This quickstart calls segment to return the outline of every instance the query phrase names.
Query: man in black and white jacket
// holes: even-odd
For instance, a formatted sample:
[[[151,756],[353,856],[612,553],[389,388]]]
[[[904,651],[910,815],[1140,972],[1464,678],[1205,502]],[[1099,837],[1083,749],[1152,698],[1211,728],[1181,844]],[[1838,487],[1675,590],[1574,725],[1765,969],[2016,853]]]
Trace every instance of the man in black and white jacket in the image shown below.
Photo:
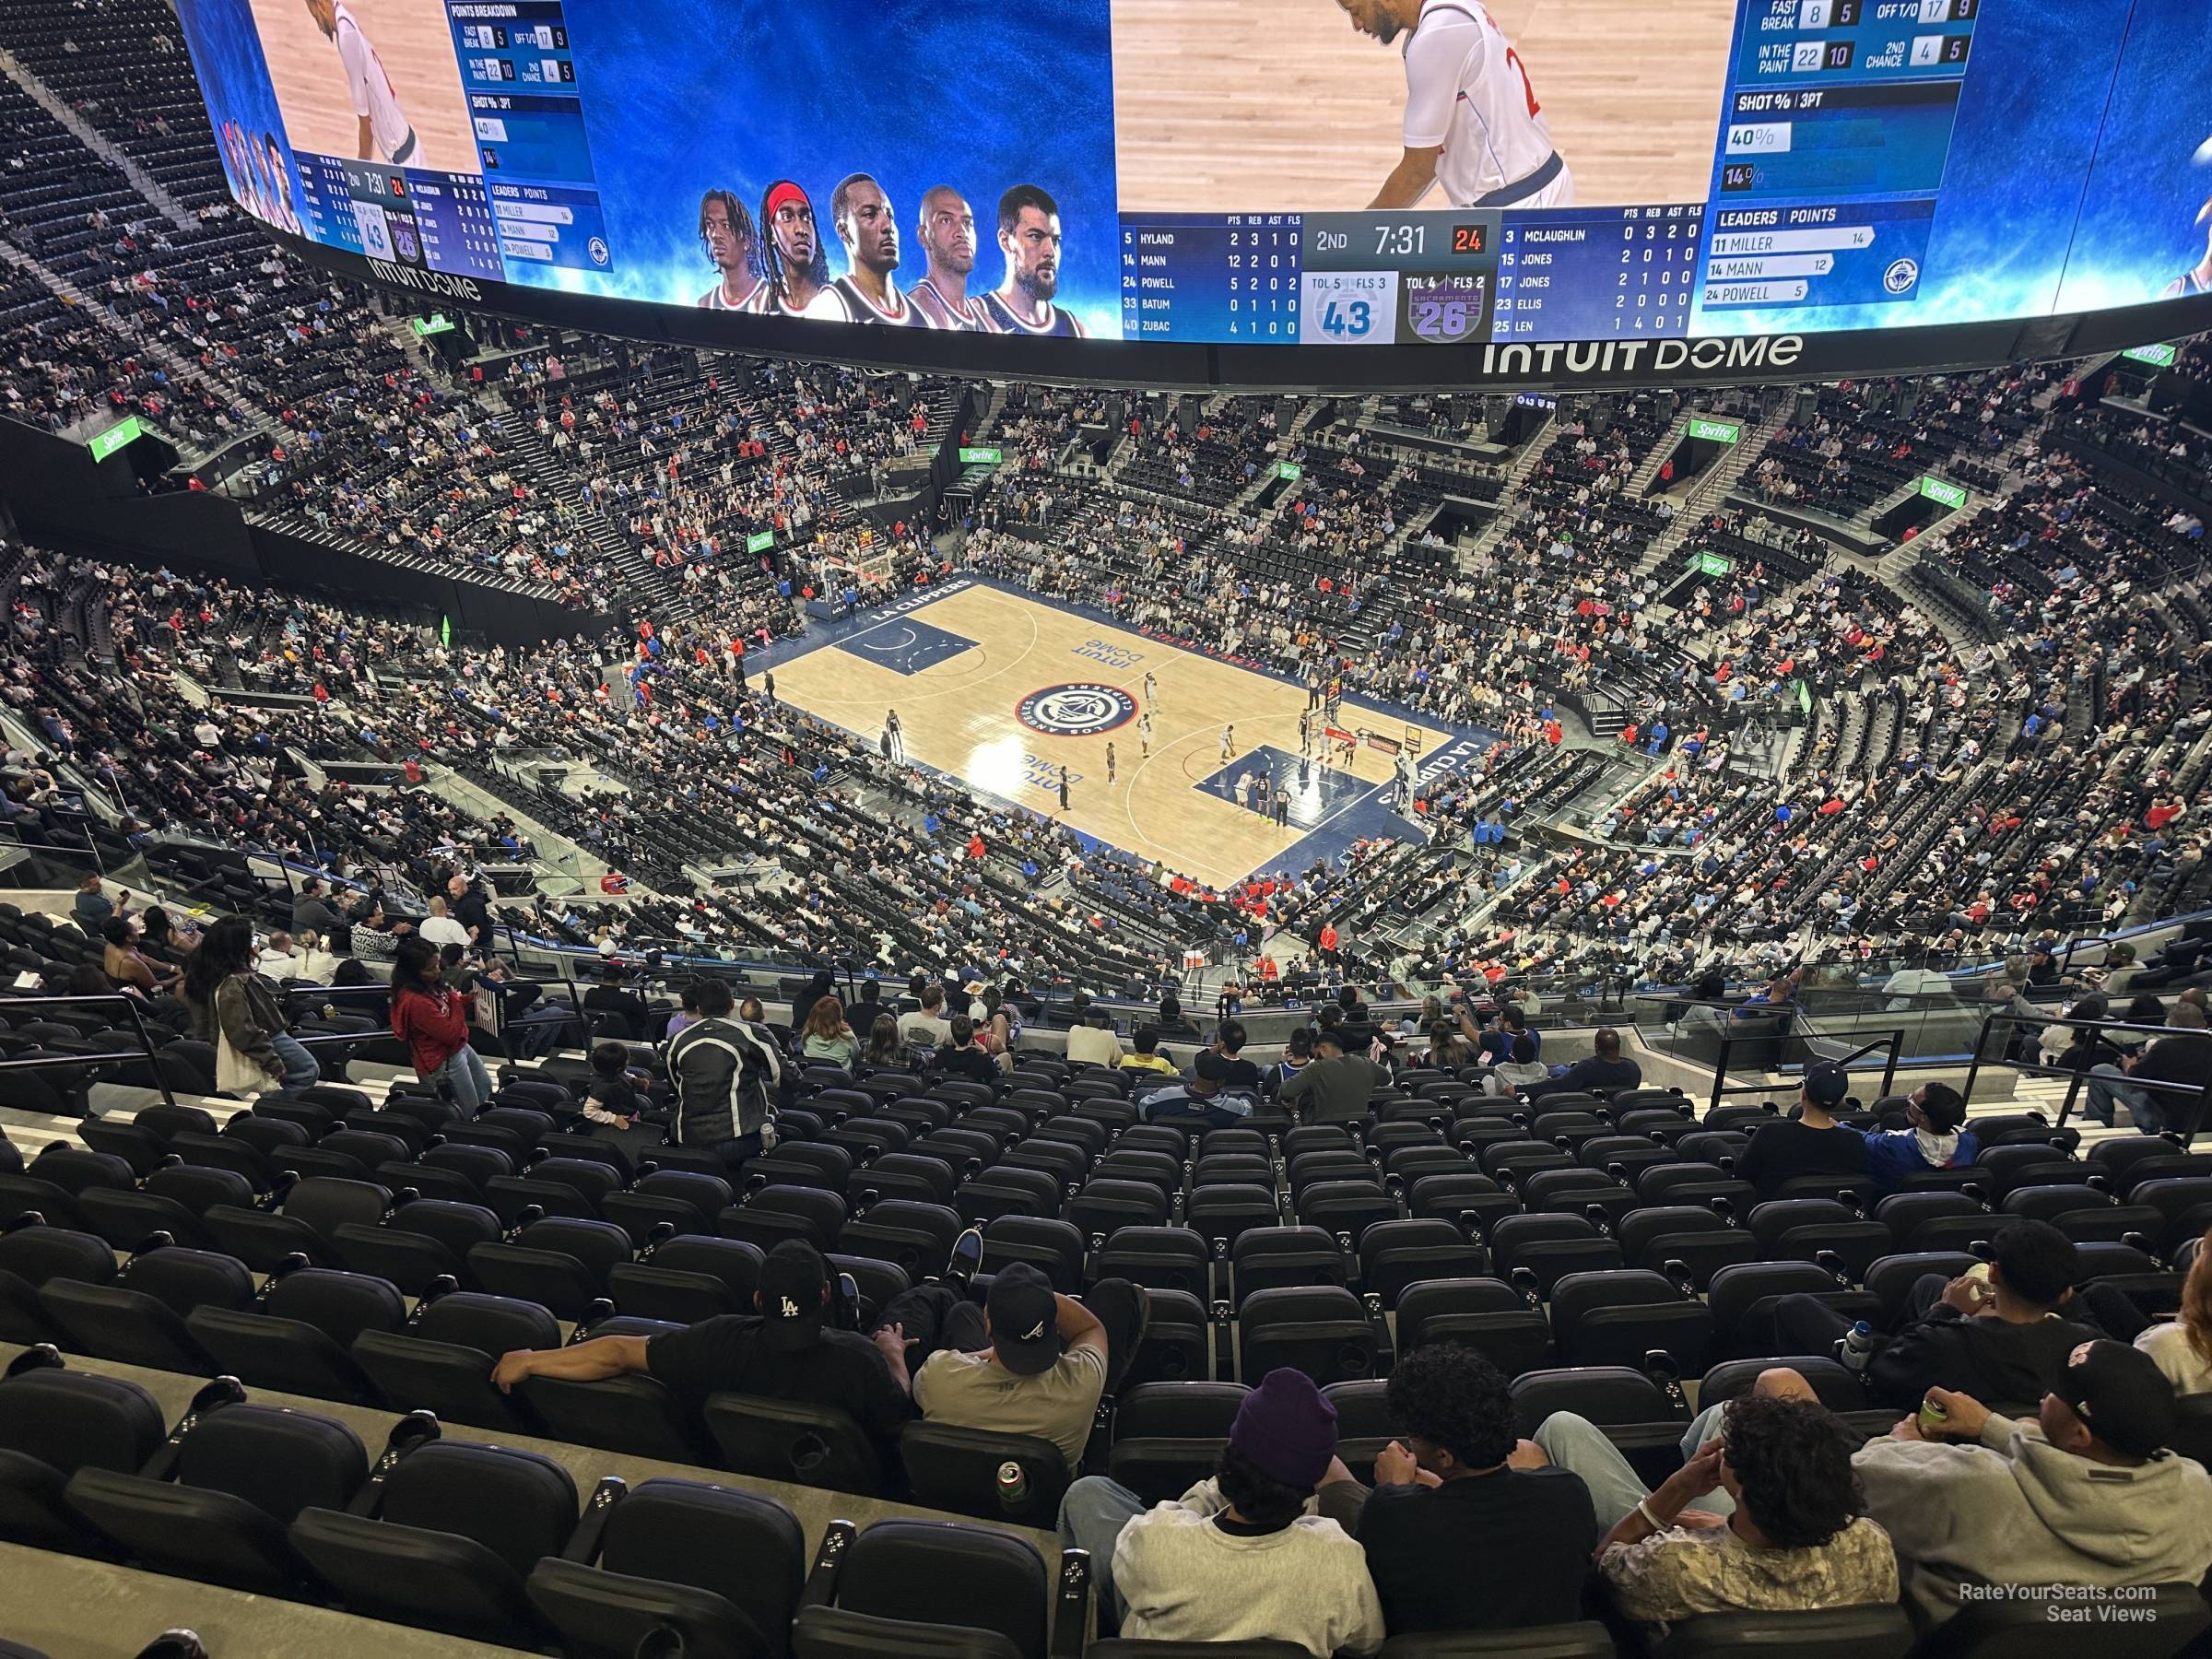
[[[734,1172],[760,1151],[785,1075],[785,1060],[773,1038],[764,1030],[732,1018],[733,996],[725,982],[711,980],[701,982],[697,995],[702,1018],[680,1031],[668,1046],[665,1066],[677,1096],[671,1136],[677,1145],[713,1150]]]

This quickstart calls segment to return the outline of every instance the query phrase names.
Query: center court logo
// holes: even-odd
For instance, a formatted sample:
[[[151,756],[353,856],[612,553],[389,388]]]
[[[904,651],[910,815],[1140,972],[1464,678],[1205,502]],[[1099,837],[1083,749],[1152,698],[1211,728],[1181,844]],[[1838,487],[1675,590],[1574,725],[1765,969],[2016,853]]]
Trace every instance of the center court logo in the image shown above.
[[[1135,699],[1119,688],[1103,684],[1086,682],[1050,686],[1030,693],[1018,702],[1015,714],[1023,725],[1046,735],[1061,736],[1096,735],[1114,729],[1132,720],[1137,712]]]

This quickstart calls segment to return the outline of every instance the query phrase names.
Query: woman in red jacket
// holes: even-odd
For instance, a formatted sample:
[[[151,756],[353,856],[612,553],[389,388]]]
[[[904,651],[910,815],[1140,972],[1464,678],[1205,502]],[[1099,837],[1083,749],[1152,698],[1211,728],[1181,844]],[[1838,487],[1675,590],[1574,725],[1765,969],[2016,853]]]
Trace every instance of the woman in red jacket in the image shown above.
[[[414,1071],[422,1081],[444,1085],[455,1105],[471,1116],[486,1105],[494,1090],[491,1076],[468,1041],[469,999],[442,982],[439,947],[412,935],[397,943],[392,974],[391,1026],[394,1033],[408,1044]]]

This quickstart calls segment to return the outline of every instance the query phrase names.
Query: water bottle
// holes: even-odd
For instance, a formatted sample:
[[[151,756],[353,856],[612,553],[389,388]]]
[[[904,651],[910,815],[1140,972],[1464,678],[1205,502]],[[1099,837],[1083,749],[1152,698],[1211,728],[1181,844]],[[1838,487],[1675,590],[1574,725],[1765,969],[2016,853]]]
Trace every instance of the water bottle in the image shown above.
[[[1869,1322],[1860,1320],[1844,1336],[1838,1338],[1835,1344],[1835,1354],[1838,1360],[1845,1369],[1856,1374],[1863,1374],[1870,1363],[1874,1349],[1874,1336]]]
[[[1009,1459],[999,1465],[996,1474],[996,1489],[1002,1507],[1010,1512],[1019,1508],[1026,1500],[1028,1494],[1026,1476],[1019,1463]]]

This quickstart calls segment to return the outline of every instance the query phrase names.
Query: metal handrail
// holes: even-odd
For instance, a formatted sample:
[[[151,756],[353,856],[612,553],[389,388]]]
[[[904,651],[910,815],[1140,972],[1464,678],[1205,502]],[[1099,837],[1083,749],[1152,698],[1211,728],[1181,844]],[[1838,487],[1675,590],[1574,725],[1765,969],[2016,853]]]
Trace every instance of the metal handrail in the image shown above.
[[[11,999],[6,1006],[11,1013],[39,1008],[92,1005],[121,1005],[126,1012],[140,1046],[137,1053],[112,1051],[86,1055],[68,1054],[26,1058],[9,1057],[0,1060],[0,1073],[105,1065],[144,1060],[166,1105],[176,1105],[174,1095],[158,1062],[158,1049],[152,1041],[135,1000],[124,992],[106,994],[80,994]]]
[[[1807,1062],[1804,1069],[1809,1070],[1812,1065],[1836,1065],[1847,1068],[1878,1050],[1887,1050],[1880,1093],[1891,1093],[1900,1062],[1906,1027],[1893,1027],[1835,1061],[1816,1058]],[[1727,1084],[1725,1080],[1731,1051],[1738,1041],[1789,1041],[1789,1033],[1775,1033],[1738,1036],[1724,1031],[1714,1066],[1713,1084],[1707,1110],[1717,1108],[1724,1095],[1743,1093],[1771,1093],[1776,1087],[1773,1083]]]
[[[1962,1088],[1962,1100],[1971,1102],[1991,1032],[1999,1025],[2033,1025],[2040,1030],[2052,1027],[2094,1033],[2132,1032],[2153,1038],[2178,1036],[2212,1037],[2203,1029],[2144,1024],[2121,1020],[2071,1018],[1996,1011],[1984,1018]],[[2202,1129],[2212,1105],[2212,1077],[2202,1086],[2129,1077],[2125,1080],[2134,1088],[2194,1099],[2194,1110],[2183,1130],[2169,1125],[2165,1133],[2179,1133],[2186,1146]],[[2067,1078],[2069,1084],[2056,1122],[2063,1128],[2090,1075],[2080,1068],[2052,1065],[2036,1061],[2003,1061],[2020,1075]]]

